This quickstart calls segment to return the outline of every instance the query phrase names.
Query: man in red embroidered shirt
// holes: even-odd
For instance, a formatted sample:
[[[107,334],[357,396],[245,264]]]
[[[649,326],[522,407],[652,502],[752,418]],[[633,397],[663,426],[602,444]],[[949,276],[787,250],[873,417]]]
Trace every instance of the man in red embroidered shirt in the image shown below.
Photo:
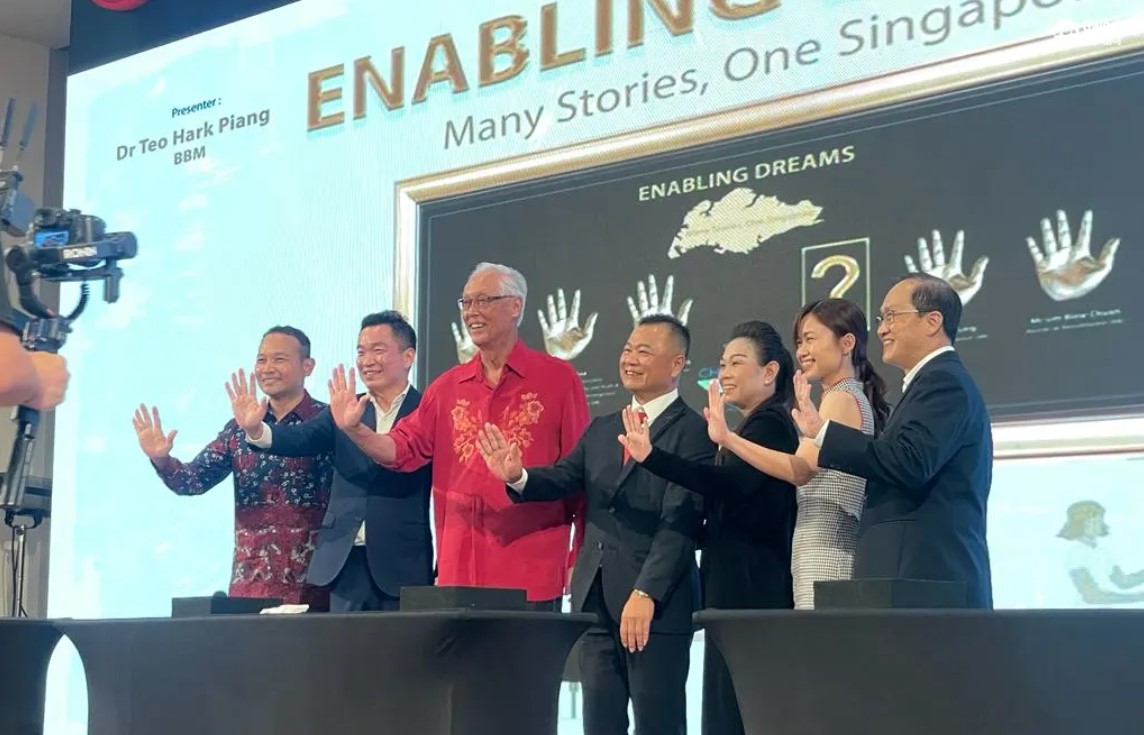
[[[393,470],[412,471],[431,461],[439,585],[465,585],[525,589],[532,609],[560,610],[570,570],[583,538],[583,494],[568,500],[523,505],[510,503],[502,482],[490,473],[477,445],[477,432],[489,421],[520,446],[528,463],[554,463],[576,445],[590,418],[583,385],[571,364],[525,346],[518,336],[527,294],[527,282],[517,270],[501,265],[482,263],[474,270],[459,300],[464,325],[478,353],[472,359],[447,371],[428,386],[417,410],[386,434],[378,434],[359,423],[366,404],[357,398],[352,369],[348,379],[335,377],[330,406],[336,422],[369,457]],[[569,543],[574,517],[576,532],[570,550]]]

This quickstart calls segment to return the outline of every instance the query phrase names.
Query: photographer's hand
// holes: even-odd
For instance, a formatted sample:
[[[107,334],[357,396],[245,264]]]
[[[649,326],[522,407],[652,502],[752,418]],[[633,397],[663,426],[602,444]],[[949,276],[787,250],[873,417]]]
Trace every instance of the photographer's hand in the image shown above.
[[[37,352],[33,351],[28,354],[38,379],[40,388],[38,397],[27,404],[31,408],[41,411],[51,410],[64,401],[70,376],[66,364],[66,360],[63,356],[48,352]]]

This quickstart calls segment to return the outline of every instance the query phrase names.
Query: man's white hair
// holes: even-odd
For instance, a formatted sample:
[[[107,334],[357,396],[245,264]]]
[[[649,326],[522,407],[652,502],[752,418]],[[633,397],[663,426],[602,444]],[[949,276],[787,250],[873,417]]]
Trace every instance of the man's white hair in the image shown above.
[[[517,327],[521,324],[524,316],[527,297],[527,282],[522,273],[515,269],[501,264],[482,262],[477,265],[469,276],[470,280],[478,274],[489,271],[498,273],[502,294],[515,296],[520,298],[522,302],[521,312],[517,319]]]

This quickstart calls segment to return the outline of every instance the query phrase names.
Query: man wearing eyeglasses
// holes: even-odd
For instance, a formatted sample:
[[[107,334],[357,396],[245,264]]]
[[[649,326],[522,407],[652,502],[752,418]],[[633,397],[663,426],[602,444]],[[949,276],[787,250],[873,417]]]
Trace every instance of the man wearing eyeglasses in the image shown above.
[[[883,361],[906,370],[902,398],[881,434],[875,438],[836,423],[822,420],[810,399],[809,386],[801,375],[796,377],[797,410],[793,413],[801,431],[819,447],[817,465],[867,478],[867,499],[860,526],[854,561],[854,577],[950,581],[965,583],[968,607],[992,608],[990,559],[986,541],[986,511],[990,488],[993,451],[990,421],[980,390],[953,348],[963,305],[957,293],[942,279],[914,272],[898,282],[884,298],[877,333],[883,344]]]
[[[332,385],[331,410],[337,424],[371,459],[395,471],[413,471],[431,462],[439,585],[485,586],[524,589],[532,609],[559,611],[571,568],[583,537],[583,525],[577,520],[575,538],[571,542],[573,521],[582,517],[583,494],[557,501],[523,505],[512,504],[502,483],[489,472],[478,445],[478,432],[491,422],[521,447],[527,464],[541,467],[556,462],[575,446],[589,421],[589,410],[580,377],[569,363],[526,346],[518,336],[528,289],[523,275],[508,266],[483,263],[474,269],[459,300],[462,322],[478,352],[470,360],[447,371],[427,387],[419,407],[386,434],[362,426],[352,371],[348,383]]]

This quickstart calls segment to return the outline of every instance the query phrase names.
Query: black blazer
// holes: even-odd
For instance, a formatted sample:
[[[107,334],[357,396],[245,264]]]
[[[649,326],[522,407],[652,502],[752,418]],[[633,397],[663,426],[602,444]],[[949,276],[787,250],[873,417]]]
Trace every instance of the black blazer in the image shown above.
[[[366,553],[373,580],[388,595],[398,597],[402,587],[433,585],[433,555],[429,519],[431,463],[411,473],[395,472],[382,467],[368,457],[335,424],[327,407],[311,420],[297,425],[272,427],[272,446],[265,451],[284,456],[304,456],[333,451],[335,470],[328,507],[319,532],[307,575],[307,583],[314,585],[328,585],[337,577],[349,555],[362,519],[366,524]],[[411,386],[400,408],[395,425],[418,406],[422,395]],[[376,429],[376,412],[371,401],[366,408],[362,424]]]
[[[699,607],[701,598],[695,552],[703,517],[702,498],[679,485],[663,480],[631,460],[622,465],[623,446],[616,439],[624,430],[619,412],[594,419],[572,451],[557,463],[545,468],[529,468],[526,485],[519,495],[509,487],[509,495],[515,502],[556,500],[574,492],[586,492],[585,539],[573,571],[572,600],[574,610],[580,612],[599,572],[607,610],[616,621],[634,589],[641,589],[656,601],[652,632],[689,633],[693,630],[692,615]],[[713,459],[714,447],[707,437],[705,421],[678,398],[649,427],[653,444],[691,461],[702,462]]]
[[[689,461],[655,446],[642,465],[657,475],[703,495],[706,519],[701,542],[701,573],[704,607],[727,609],[793,608],[793,583],[791,570],[792,542],[797,510],[797,497],[794,485],[759,471],[733,453],[723,452],[717,465]],[[798,431],[785,404],[772,402],[759,407],[744,419],[737,432],[744,439],[773,450],[794,454],[799,444]]]
[[[867,478],[866,503],[859,529],[854,578],[900,578],[965,582],[970,607],[992,608],[990,560],[986,540],[986,511],[991,482],[993,448],[989,416],[978,388],[956,353],[948,352],[935,357],[917,373],[879,438],[872,438],[850,428],[831,422],[824,438],[818,464]]]

